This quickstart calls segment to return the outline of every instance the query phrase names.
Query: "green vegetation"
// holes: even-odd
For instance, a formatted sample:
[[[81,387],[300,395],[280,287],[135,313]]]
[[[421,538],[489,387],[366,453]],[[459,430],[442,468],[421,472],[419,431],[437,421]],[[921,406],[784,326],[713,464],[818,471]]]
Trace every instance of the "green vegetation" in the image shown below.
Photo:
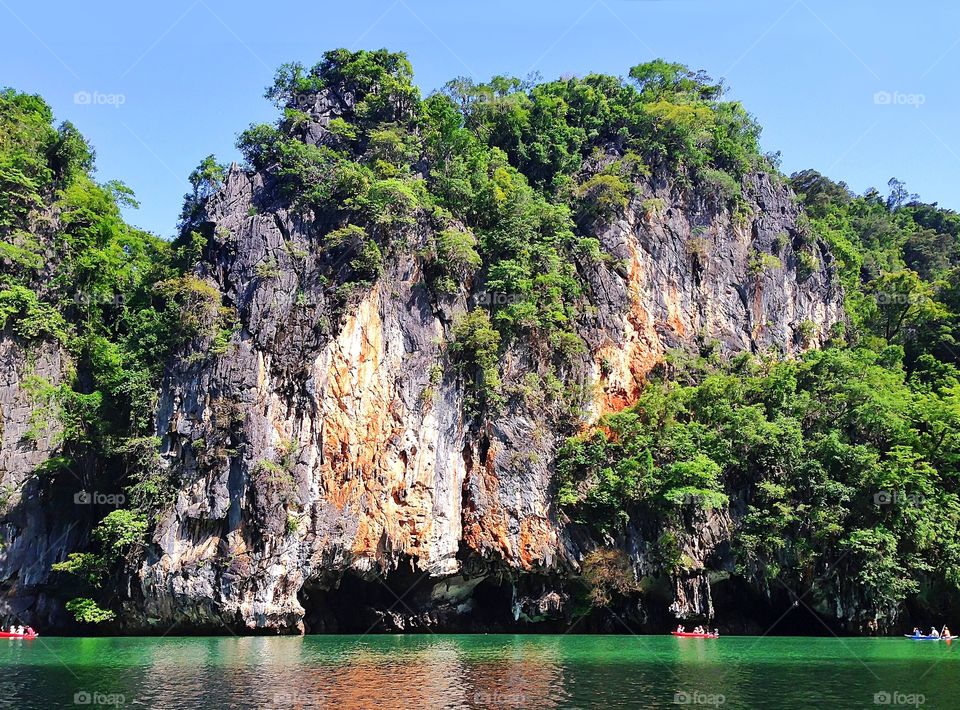
[[[650,383],[635,406],[603,418],[597,426],[568,440],[557,463],[557,502],[575,521],[614,541],[630,523],[664,531],[658,543],[663,573],[684,568],[677,541],[687,535],[690,512],[726,507],[734,499],[745,501],[732,545],[739,574],[763,587],[775,579],[804,590],[831,567],[857,595],[863,620],[893,619],[909,597],[944,603],[960,591],[960,364],[957,351],[960,220],[954,212],[900,197],[903,186],[894,180],[887,200],[873,190],[861,197],[809,170],[791,179],[808,209],[811,230],[831,243],[846,290],[850,329],[838,328],[829,348],[786,362],[743,355],[724,362],[715,357],[671,357],[677,381],[661,380]],[[778,257],[755,252],[750,269],[758,275],[781,265]],[[795,327],[796,337],[806,345],[816,325],[806,320]],[[817,258],[801,243],[797,261]]]
[[[499,333],[493,328],[489,317],[485,311],[478,309],[458,318],[453,327],[453,339],[449,346],[450,352],[459,367],[469,373],[473,373],[473,391],[475,396],[467,405],[467,410],[479,408],[485,404],[495,406],[502,401],[498,391],[501,385],[498,364]]]
[[[432,237],[424,255],[428,262],[434,286],[440,293],[453,293],[459,288],[463,286],[482,265],[482,258],[477,251],[477,239],[471,232],[452,229],[445,229]]]
[[[114,620],[115,616],[114,612],[103,609],[93,600],[89,598],[76,598],[67,602],[65,606],[66,610],[72,614],[78,622],[93,624],[97,624]]]
[[[753,251],[750,256],[748,267],[749,272],[756,277],[760,277],[782,268],[782,263],[779,258],[771,254],[765,252]]]
[[[939,392],[919,391],[898,363],[903,351],[893,345],[879,354],[867,349],[834,348],[808,353],[799,361],[757,360],[749,356],[738,357],[724,370],[709,368],[691,374],[697,384],[652,383],[634,407],[603,419],[595,430],[567,441],[558,466],[559,502],[579,521],[615,537],[629,520],[656,522],[661,529],[684,535],[684,510],[724,507],[732,496],[745,495],[749,504],[734,542],[738,567],[748,577],[809,582],[806,573],[839,563],[847,581],[861,586],[868,612],[884,615],[924,582],[960,583],[960,503],[956,470],[960,455],[960,386],[953,376]],[[861,544],[866,533],[883,535],[890,544],[871,548],[870,559],[846,553]],[[878,505],[884,493],[898,496],[899,503]],[[891,571],[878,579],[878,564]]]
[[[148,527],[148,520],[143,513],[125,509],[117,509],[106,515],[94,529],[92,535],[101,552],[70,553],[65,561],[53,564],[50,569],[54,572],[63,573],[80,582],[84,591],[96,597],[110,599],[113,595],[108,581],[117,581],[124,574],[129,572],[127,566],[144,540]],[[85,623],[100,623],[113,620],[115,616],[112,611],[102,609],[94,598],[79,597],[66,602],[66,608],[79,621]],[[76,582],[70,585],[72,591],[76,591]]]

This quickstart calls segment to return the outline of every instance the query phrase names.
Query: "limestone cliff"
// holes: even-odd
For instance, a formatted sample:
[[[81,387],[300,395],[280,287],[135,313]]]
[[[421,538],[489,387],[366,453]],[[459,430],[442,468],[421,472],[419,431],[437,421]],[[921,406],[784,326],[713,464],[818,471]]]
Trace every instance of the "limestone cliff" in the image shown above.
[[[428,235],[421,223],[406,251],[394,254],[373,286],[355,294],[339,320],[330,320],[334,287],[325,276],[338,268],[319,248],[321,216],[296,216],[279,201],[268,177],[233,167],[221,191],[206,204],[207,262],[197,271],[239,315],[239,326],[223,354],[183,353],[162,384],[157,420],[164,461],[180,483],[175,505],[158,524],[155,549],[138,571],[143,599],[129,603],[136,623],[214,625],[294,631],[344,628],[323,609],[345,578],[380,579],[403,573],[412,581],[380,610],[382,629],[446,624],[470,627],[471,593],[485,580],[510,586],[515,616],[539,617],[562,613],[559,602],[539,609],[554,590],[545,580],[575,573],[585,552],[599,543],[570,528],[552,502],[552,459],[563,435],[556,405],[534,390],[511,398],[501,415],[477,419],[464,411],[464,384],[444,352],[453,319],[472,305],[492,301],[481,281],[461,284],[457,294],[439,301],[427,287],[419,252]],[[822,342],[830,326],[842,318],[841,294],[831,270],[831,257],[821,245],[818,270],[799,278],[793,244],[802,238],[792,194],[767,175],[755,174],[744,183],[750,211],[738,218],[721,202],[698,191],[676,189],[667,178],[643,182],[623,214],[595,231],[608,260],[583,260],[576,266],[587,288],[578,330],[587,345],[568,375],[584,387],[575,413],[581,425],[630,403],[666,350],[716,340],[725,352],[774,350],[788,355]],[[506,350],[501,368],[506,388],[536,371],[543,355],[520,343]],[[708,612],[709,584],[701,595],[701,580],[678,580],[672,607],[680,615]],[[690,555],[702,561],[729,535],[729,526],[694,526]],[[628,544],[637,567],[643,570],[643,532]],[[777,254],[758,270],[756,254]]]
[[[843,296],[830,252],[812,233],[789,188],[758,152],[755,126],[739,105],[716,103],[722,88],[681,67],[657,64],[637,73],[637,89],[612,76],[560,82],[550,90],[569,91],[569,117],[551,124],[556,142],[517,145],[497,121],[531,100],[514,84],[438,101],[420,100],[403,55],[335,50],[309,76],[297,67],[282,69],[272,95],[285,111],[277,127],[254,127],[242,137],[248,164],[219,173],[215,160],[194,174],[180,238],[172,245],[153,244],[122,228],[113,195],[83,179],[106,215],[98,222],[83,201],[50,238],[37,240],[36,274],[11,259],[18,233],[2,226],[4,269],[30,273],[18,282],[24,311],[47,301],[68,313],[58,335],[26,342],[0,329],[0,461],[4,502],[0,572],[6,614],[44,628],[72,628],[61,602],[75,596],[49,568],[73,552],[107,546],[95,533],[104,509],[73,498],[94,484],[129,493],[146,480],[153,497],[125,518],[128,529],[147,538],[123,539],[85,582],[110,610],[112,632],[250,630],[270,633],[423,629],[506,630],[537,622],[565,629],[576,615],[585,557],[612,548],[626,557],[630,577],[650,584],[625,612],[640,623],[661,624],[663,617],[713,618],[713,580],[733,572],[728,547],[738,523],[738,502],[714,513],[690,513],[679,547],[690,563],[682,576],[664,575],[652,558],[655,524],[634,521],[619,539],[602,538],[568,519],[555,503],[557,449],[571,435],[636,401],[652,371],[671,353],[706,350],[794,355],[824,343],[833,325],[844,319]],[[495,393],[482,392],[476,366],[457,359],[456,329],[468,313],[495,324],[526,288],[526,309],[496,336]],[[74,396],[128,408],[98,432],[63,432],[52,393],[62,384]],[[138,302],[85,311],[70,305],[77,272],[112,299],[117,285],[96,280],[99,260],[128,266],[114,282],[135,285]],[[454,270],[438,288],[436,247],[445,232],[458,234],[469,269]],[[57,274],[55,294],[42,293],[52,280],[40,265],[72,251],[95,255]],[[151,453],[135,466],[126,461],[131,440]],[[145,333],[173,349],[143,348],[132,342]],[[49,201],[76,171],[64,171],[49,187]],[[599,194],[605,209],[579,209]],[[534,311],[545,301],[556,307],[547,318]],[[536,293],[529,284],[553,268]]]

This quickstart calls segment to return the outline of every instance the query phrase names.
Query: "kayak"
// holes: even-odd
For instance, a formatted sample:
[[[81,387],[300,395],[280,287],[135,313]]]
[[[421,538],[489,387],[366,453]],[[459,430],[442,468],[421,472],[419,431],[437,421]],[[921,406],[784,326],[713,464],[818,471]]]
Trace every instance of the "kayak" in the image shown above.
[[[950,641],[959,637],[955,636],[943,636],[943,637],[927,635],[923,635],[919,636],[915,635],[906,635],[905,633],[904,637],[912,640],[941,641]]]
[[[718,634],[706,633],[682,632],[673,631],[671,634],[678,637],[701,638],[717,638],[720,636]]]
[[[20,634],[8,632],[4,632],[0,631],[0,638],[12,638],[31,639],[35,638],[40,634]]]

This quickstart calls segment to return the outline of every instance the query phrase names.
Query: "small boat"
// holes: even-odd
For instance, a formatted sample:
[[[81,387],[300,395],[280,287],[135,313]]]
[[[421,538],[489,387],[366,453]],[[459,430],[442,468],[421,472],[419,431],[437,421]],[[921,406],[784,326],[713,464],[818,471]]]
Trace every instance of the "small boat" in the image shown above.
[[[904,637],[912,640],[921,641],[951,641],[959,637],[955,636],[957,635],[949,636],[916,635],[909,635],[905,634]]]
[[[20,634],[16,633],[0,631],[0,638],[12,638],[31,639],[35,638],[40,635],[36,633],[29,634],[25,633]]]
[[[707,633],[685,632],[672,631],[671,634],[678,637],[699,638],[718,638],[720,634]]]

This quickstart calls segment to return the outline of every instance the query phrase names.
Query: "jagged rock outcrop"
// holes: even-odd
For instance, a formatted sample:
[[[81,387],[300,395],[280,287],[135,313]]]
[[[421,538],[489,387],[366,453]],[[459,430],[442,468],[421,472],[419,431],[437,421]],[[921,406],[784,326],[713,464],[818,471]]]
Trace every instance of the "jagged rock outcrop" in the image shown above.
[[[337,271],[337,256],[317,245],[330,226],[322,215],[292,211],[283,203],[269,177],[232,167],[222,189],[206,204],[207,253],[198,273],[237,314],[238,326],[225,353],[184,352],[163,383],[156,423],[163,457],[179,486],[176,502],[159,523],[154,548],[138,571],[140,589],[129,606],[131,627],[184,624],[297,632],[311,616],[306,600],[328,599],[347,578],[373,580],[408,570],[423,593],[391,602],[380,627],[399,628],[468,614],[472,595],[487,582],[510,586],[515,619],[561,617],[568,595],[522,579],[560,579],[578,570],[583,555],[599,543],[571,527],[553,504],[551,481],[556,448],[565,436],[556,408],[534,390],[510,398],[501,416],[479,422],[464,410],[464,384],[444,350],[454,317],[487,298],[481,281],[463,285],[455,296],[437,298],[426,283],[420,252],[430,228],[419,221],[403,250],[391,253],[377,282],[344,295],[326,276]],[[768,175],[755,174],[743,182],[748,212],[737,215],[705,188],[680,190],[664,176],[641,183],[624,214],[595,230],[606,258],[576,264],[586,289],[577,331],[588,347],[570,363],[566,378],[582,387],[575,415],[583,423],[630,404],[666,350],[714,340],[724,352],[777,351],[788,355],[823,342],[831,325],[843,318],[842,297],[828,251],[819,243],[816,268],[798,275],[798,251],[805,238],[790,191]],[[684,550],[698,569],[675,583],[671,610],[680,617],[711,615],[707,560],[729,537],[731,524],[727,518],[696,522]],[[507,349],[501,369],[506,388],[518,388],[549,354],[517,342]],[[646,530],[627,543],[634,565],[642,572]]]

